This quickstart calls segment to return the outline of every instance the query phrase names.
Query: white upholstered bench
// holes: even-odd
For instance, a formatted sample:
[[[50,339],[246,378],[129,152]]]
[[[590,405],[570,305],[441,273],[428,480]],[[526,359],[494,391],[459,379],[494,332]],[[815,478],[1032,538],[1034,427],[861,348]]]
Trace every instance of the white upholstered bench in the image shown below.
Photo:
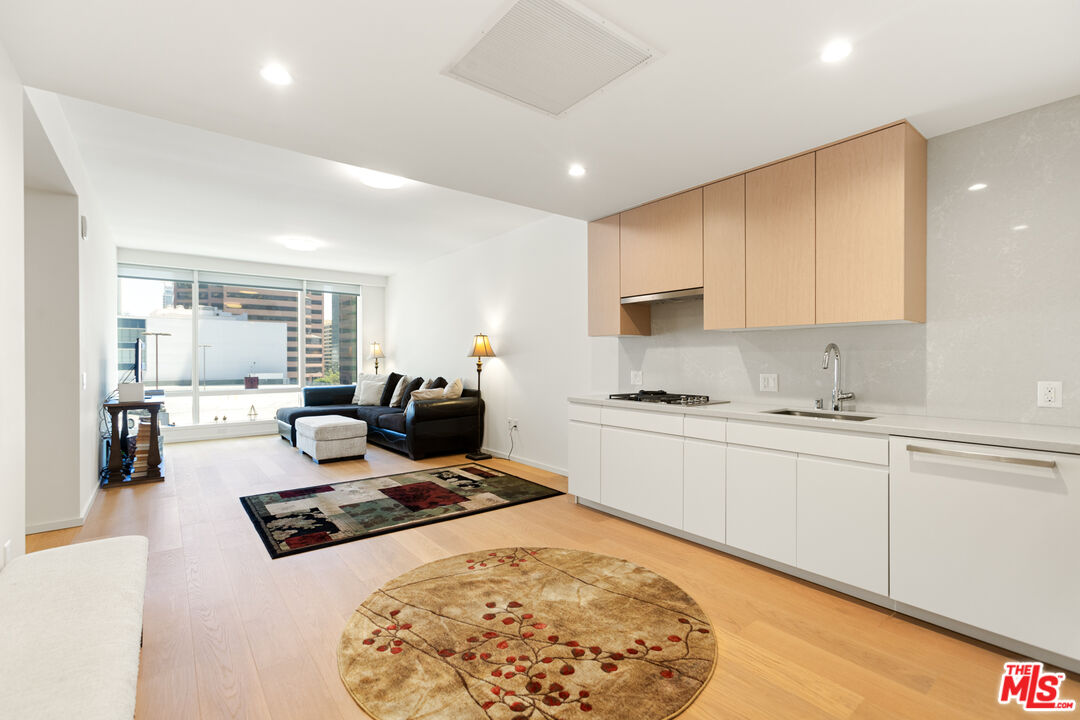
[[[0,718],[47,720],[130,720],[134,717],[141,645],[144,591],[146,581],[148,542],[144,536],[126,536],[70,545],[16,557],[0,573]]]
[[[295,424],[298,451],[308,454],[316,463],[326,460],[349,458],[362,458],[366,452],[367,423],[363,421],[338,415],[299,417]]]

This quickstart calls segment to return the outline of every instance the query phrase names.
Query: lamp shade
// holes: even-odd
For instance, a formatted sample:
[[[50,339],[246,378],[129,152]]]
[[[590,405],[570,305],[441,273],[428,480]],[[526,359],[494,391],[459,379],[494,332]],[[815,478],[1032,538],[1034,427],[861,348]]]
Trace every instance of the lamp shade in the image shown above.
[[[383,358],[384,356],[381,346],[379,342],[372,342],[370,346],[370,352],[369,357],[374,358]]]
[[[481,334],[476,334],[474,338],[471,350],[467,357],[474,357],[478,358],[489,357],[496,357],[491,345],[488,336]]]

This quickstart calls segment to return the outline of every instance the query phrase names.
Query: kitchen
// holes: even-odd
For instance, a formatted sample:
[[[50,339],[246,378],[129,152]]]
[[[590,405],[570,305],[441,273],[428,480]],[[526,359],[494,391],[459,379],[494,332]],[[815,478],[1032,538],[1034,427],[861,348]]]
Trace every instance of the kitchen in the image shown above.
[[[803,159],[802,202],[753,190],[753,171],[740,175],[726,215],[714,211],[725,181],[704,186],[705,199],[682,214],[675,244],[663,242],[667,259],[686,237],[704,237],[701,274],[693,275],[693,246],[677,264],[658,258],[622,273],[641,241],[641,208],[590,225],[590,333],[618,336],[618,392],[569,398],[569,486],[577,501],[1075,672],[1080,668],[1080,630],[1073,614],[1080,597],[1074,550],[1080,546],[1080,407],[1075,359],[1080,352],[1077,213],[1077,137],[1068,120],[1080,111],[1080,99],[1072,98],[920,142],[919,130],[903,122],[904,140],[892,154],[892,194],[870,197],[887,152],[868,153],[841,172],[820,159],[843,142],[768,167]],[[643,402],[606,396],[660,389],[709,397],[709,404]],[[836,185],[854,167],[868,175],[847,188]],[[681,215],[655,212],[657,229]],[[798,184],[788,179],[775,185],[787,192]],[[641,277],[669,283],[643,288]],[[620,242],[629,216],[629,245]]]

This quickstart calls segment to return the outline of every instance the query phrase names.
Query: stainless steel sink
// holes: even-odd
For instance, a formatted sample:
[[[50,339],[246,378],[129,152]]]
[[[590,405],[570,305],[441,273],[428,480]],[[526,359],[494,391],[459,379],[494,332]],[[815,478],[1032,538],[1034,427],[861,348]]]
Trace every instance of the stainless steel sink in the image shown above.
[[[767,414],[772,414],[823,419],[855,421],[865,421],[875,419],[874,416],[854,414],[851,413],[809,410],[780,409],[780,410],[767,411]]]

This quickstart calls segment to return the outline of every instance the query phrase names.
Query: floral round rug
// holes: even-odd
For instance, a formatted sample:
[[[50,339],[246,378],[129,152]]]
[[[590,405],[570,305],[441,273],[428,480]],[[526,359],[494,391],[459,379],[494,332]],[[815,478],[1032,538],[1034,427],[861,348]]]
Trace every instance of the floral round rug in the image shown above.
[[[614,719],[659,720],[679,715],[696,697],[711,677],[717,651],[709,623],[701,607],[675,583],[626,560],[577,550],[544,548],[504,548],[465,554],[423,565],[389,582],[366,599],[351,617],[338,646],[338,665],[343,682],[362,709],[378,720],[405,720],[409,718],[468,720]]]

